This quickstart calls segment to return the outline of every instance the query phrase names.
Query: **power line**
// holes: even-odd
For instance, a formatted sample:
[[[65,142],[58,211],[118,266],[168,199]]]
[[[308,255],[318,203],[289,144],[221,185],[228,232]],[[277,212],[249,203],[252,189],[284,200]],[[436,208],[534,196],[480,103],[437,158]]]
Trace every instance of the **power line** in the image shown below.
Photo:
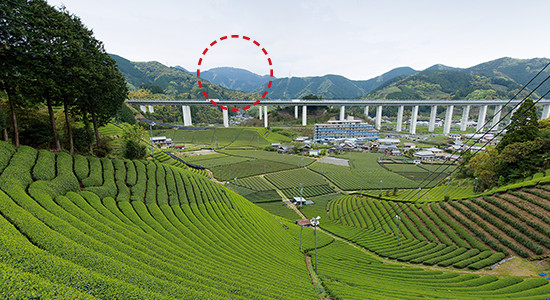
[[[526,84],[511,98],[508,101],[500,110],[501,111],[506,106],[524,90],[550,65],[550,61]],[[541,86],[550,78],[550,74],[540,83],[526,96],[511,109],[502,119],[506,118],[509,115],[518,107]],[[441,174],[451,166],[457,160],[457,158],[448,164],[444,164],[438,167],[432,174],[438,174],[423,186],[426,187],[430,184]],[[441,179],[437,184],[427,190],[414,201],[408,201],[416,196],[420,193],[420,189],[408,199],[403,200],[412,203],[416,203],[431,190],[436,186],[443,182],[446,179]],[[483,129],[490,121],[486,121],[472,136],[465,142],[468,142],[473,139],[474,135]],[[534,106],[550,93],[550,89],[542,96],[533,103],[529,108]],[[389,214],[389,212],[385,213],[382,213],[381,217],[386,221]],[[463,161],[455,170],[449,173],[449,176],[458,170],[465,162]],[[486,145],[493,141],[500,134],[496,133],[490,141],[484,144]],[[422,184],[432,175],[427,175],[429,176],[419,184],[418,188],[422,188]],[[514,116],[512,116],[510,123],[504,129],[508,128],[514,121]],[[404,211],[404,207],[397,211],[395,211],[396,215]],[[470,150],[473,146],[473,145],[462,151],[464,153]],[[443,166],[447,166],[441,171],[436,173],[436,171]],[[344,216],[352,213],[357,209],[354,209],[343,215]],[[489,130],[493,129],[499,123],[495,123]],[[516,120],[525,113],[525,112],[517,116]],[[474,151],[476,155],[481,149]],[[381,228],[382,228],[381,220],[378,221]],[[456,149],[454,153],[458,152]]]

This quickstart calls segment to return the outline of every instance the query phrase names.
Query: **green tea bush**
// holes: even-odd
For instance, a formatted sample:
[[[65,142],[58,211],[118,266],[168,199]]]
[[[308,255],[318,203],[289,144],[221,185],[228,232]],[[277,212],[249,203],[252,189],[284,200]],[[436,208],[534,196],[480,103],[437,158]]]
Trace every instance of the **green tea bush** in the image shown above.
[[[82,182],[84,179],[88,177],[89,173],[89,163],[87,158],[81,155],[76,154],[78,155],[74,155],[74,167],[75,175],[77,176],[78,180]]]
[[[55,177],[56,173],[55,154],[47,150],[39,150],[38,155],[37,161],[32,170],[32,173],[34,180],[47,180],[47,181],[51,180]]]

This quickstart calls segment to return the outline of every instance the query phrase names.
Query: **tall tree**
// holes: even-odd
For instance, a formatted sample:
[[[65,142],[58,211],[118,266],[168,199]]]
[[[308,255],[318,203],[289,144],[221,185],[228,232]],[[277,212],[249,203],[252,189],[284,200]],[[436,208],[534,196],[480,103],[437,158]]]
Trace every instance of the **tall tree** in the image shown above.
[[[13,131],[14,145],[19,146],[19,132],[17,122],[16,107],[25,104],[25,99],[20,96],[20,87],[25,85],[25,81],[27,81],[26,72],[27,63],[32,55],[28,40],[32,26],[33,17],[28,8],[28,2],[24,0],[0,1],[0,88],[6,91],[8,97],[8,101]]]
[[[512,121],[505,134],[497,146],[497,150],[500,152],[508,145],[518,142],[524,142],[533,140],[537,137],[539,132],[538,125],[538,119],[535,105],[532,99],[527,98],[520,106],[512,116]]]
[[[125,79],[118,69],[116,63],[105,51],[102,43],[90,35],[87,44],[83,47],[86,54],[86,65],[85,72],[80,78],[81,91],[82,91],[81,99],[76,104],[76,110],[83,119],[90,119],[93,125],[96,142],[96,147],[100,147],[101,143],[98,128],[106,123],[117,114],[119,109],[128,95],[128,91]]]

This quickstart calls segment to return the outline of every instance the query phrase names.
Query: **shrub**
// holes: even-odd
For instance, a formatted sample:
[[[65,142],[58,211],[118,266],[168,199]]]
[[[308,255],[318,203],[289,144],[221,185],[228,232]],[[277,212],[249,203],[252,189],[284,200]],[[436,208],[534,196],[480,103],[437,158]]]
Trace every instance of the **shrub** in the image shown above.
[[[98,186],[101,186],[103,182],[103,177],[102,175],[103,171],[102,167],[101,162],[98,158],[94,157],[88,157],[89,167],[89,173],[88,177],[82,180],[82,183],[84,187]]]
[[[45,150],[39,150],[38,154],[38,158],[34,167],[32,171],[33,178],[36,180],[51,180],[56,176],[55,156],[52,152]]]
[[[478,261],[469,265],[468,266],[469,269],[477,270],[487,266],[490,265],[494,264],[506,257],[503,253],[493,253],[492,255],[484,259]]]
[[[135,185],[137,180],[137,176],[136,169],[134,162],[129,160],[126,160],[125,162],[127,171],[126,174],[126,184],[131,187]]]
[[[0,172],[2,172],[6,167],[8,165],[11,158],[15,151],[12,145],[6,142],[2,141],[0,141]]]
[[[145,201],[146,190],[147,180],[147,171],[146,167],[143,162],[139,161],[134,161],[134,166],[135,164],[137,178],[136,183],[131,189],[131,198],[130,196],[131,201]]]
[[[124,157],[128,159],[141,159],[145,158],[146,154],[147,154],[146,147],[137,141],[133,139],[128,139],[124,141]]]
[[[76,154],[78,155],[74,155],[74,168],[75,174],[80,181],[83,181],[89,174],[89,163],[87,158],[81,155]]]

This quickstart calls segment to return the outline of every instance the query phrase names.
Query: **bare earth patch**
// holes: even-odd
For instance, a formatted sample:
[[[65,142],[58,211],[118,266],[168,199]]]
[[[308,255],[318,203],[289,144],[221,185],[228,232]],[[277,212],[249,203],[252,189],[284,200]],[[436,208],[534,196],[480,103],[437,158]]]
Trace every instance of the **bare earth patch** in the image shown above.
[[[494,275],[511,276],[534,277],[540,277],[538,273],[550,273],[550,265],[548,260],[534,261],[530,261],[519,257],[515,257],[515,258],[500,265],[498,265],[493,269]]]

